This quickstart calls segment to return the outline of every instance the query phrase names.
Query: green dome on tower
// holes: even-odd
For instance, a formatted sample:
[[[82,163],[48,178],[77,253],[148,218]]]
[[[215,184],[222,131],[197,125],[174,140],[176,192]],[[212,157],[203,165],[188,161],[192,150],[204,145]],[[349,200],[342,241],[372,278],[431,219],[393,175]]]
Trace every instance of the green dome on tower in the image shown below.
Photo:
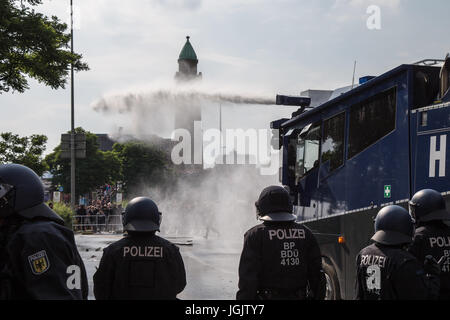
[[[189,41],[189,36],[186,37],[187,40],[184,46],[181,51],[179,56],[179,60],[191,60],[198,61],[197,56],[190,42]]]

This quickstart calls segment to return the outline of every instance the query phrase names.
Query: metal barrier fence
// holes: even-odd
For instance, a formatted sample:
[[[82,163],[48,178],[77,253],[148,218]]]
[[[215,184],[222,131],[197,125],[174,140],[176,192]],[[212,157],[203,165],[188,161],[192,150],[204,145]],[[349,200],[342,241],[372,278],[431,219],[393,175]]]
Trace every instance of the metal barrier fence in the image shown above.
[[[72,228],[74,232],[95,232],[93,233],[102,232],[123,232],[122,215],[75,215],[72,219]]]

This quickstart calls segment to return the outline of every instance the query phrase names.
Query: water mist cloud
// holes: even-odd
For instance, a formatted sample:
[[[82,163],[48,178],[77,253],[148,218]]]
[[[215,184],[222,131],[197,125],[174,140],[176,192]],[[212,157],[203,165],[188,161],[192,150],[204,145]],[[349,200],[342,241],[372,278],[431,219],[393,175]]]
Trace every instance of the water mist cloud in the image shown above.
[[[236,106],[243,105],[261,105],[269,106],[275,104],[274,98],[257,95],[244,94],[232,92],[218,92],[210,89],[186,87],[167,88],[169,89],[148,89],[137,91],[128,90],[129,92],[108,94],[93,102],[90,106],[93,110],[106,116],[111,115],[121,115],[132,121],[126,128],[126,134],[130,134],[140,138],[144,138],[149,135],[157,135],[161,137],[170,137],[175,128],[175,114],[182,114],[189,118],[197,112],[199,107],[205,110],[213,110],[221,105],[232,105]]]
[[[218,93],[209,93],[198,91],[184,91],[158,90],[147,93],[130,93],[122,95],[115,95],[101,98],[101,99],[93,103],[92,107],[95,111],[102,112],[120,112],[118,113],[132,112],[134,108],[139,108],[145,103],[150,107],[156,105],[165,105],[165,107],[170,108],[176,107],[179,103],[186,104],[200,102],[200,101],[218,103],[253,104],[270,105],[274,105],[275,103],[274,99],[272,99],[261,97],[255,97],[236,94]]]
[[[206,171],[197,179],[178,180],[176,184],[167,189],[152,186],[151,181],[135,190],[137,195],[142,194],[152,198],[157,204],[163,215],[161,230],[163,234],[174,236],[187,236],[221,238],[224,242],[241,241],[243,234],[251,227],[257,224],[255,204],[261,190],[270,185],[277,184],[277,176],[261,176],[255,166],[246,166],[222,166],[213,170]]]
[[[155,200],[163,214],[162,234],[175,236],[185,236],[218,237],[225,240],[224,244],[234,241],[241,241],[244,232],[256,223],[255,208],[254,204],[261,190],[269,185],[278,184],[278,175],[261,175],[258,167],[254,165],[218,165],[213,168],[203,170],[197,174],[179,177],[169,185],[161,185],[161,181],[152,181],[152,177],[142,177],[145,182],[131,192],[129,196],[147,196]],[[201,106],[203,111],[211,109],[211,113],[217,115],[217,108],[220,104],[233,106],[229,109],[233,114],[233,121],[239,118],[246,122],[252,123],[257,117],[256,113],[266,113],[268,108],[275,105],[275,99],[259,94],[240,93],[246,89],[236,90],[224,87],[221,91],[201,86],[184,86],[176,87],[159,85],[160,87],[130,90],[120,93],[107,94],[91,104],[92,109],[106,116],[119,114],[132,119],[129,130],[134,130],[133,135],[147,140],[148,133],[164,136],[162,132],[174,130],[174,118],[176,113],[182,110],[183,114]],[[244,110],[244,114],[240,114],[240,110],[244,105],[257,109],[250,115],[249,110]]]

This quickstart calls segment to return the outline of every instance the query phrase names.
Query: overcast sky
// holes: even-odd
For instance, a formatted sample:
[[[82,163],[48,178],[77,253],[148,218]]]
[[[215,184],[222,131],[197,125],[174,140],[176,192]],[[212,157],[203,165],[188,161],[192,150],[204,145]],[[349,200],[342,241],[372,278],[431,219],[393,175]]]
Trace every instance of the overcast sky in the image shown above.
[[[82,53],[91,70],[75,74],[76,125],[95,133],[110,133],[127,123],[121,119],[93,111],[92,104],[103,96],[120,92],[170,87],[178,67],[177,60],[188,34],[199,59],[198,69],[203,73],[203,81],[216,91],[226,87],[228,91],[273,97],[277,94],[297,94],[306,89],[333,89],[351,84],[354,60],[358,60],[356,76],[379,75],[403,63],[410,63],[426,58],[443,58],[450,49],[448,38],[450,2],[446,0],[244,0],[213,1],[209,0],[74,0],[75,12],[75,51]],[[30,80],[31,89],[23,93],[5,93],[0,95],[2,114],[0,118],[0,132],[11,131],[20,135],[45,134],[49,139],[46,153],[50,153],[60,140],[60,134],[70,129],[70,83],[65,90],[53,90]],[[257,126],[268,126],[270,121],[287,115],[292,111],[281,107],[244,109],[241,114],[234,106],[224,113],[224,126],[258,122]],[[49,15],[56,15],[64,21],[69,21],[69,0],[46,0],[36,10]],[[366,13],[370,5],[377,5],[381,11],[381,30],[371,30],[366,26],[371,14]]]

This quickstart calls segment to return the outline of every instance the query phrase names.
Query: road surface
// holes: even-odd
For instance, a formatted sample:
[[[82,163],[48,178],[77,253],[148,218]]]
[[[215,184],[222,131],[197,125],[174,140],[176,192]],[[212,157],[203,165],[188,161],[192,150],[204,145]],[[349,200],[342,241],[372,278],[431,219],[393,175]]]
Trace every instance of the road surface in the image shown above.
[[[223,240],[218,238],[214,239],[205,239],[201,237],[192,238],[192,245],[182,245],[186,239],[180,238],[166,238],[178,244],[185,265],[187,277],[187,284],[185,290],[177,296],[181,299],[192,300],[234,300],[237,289],[238,277],[238,267],[242,243],[238,241]],[[78,248],[86,267],[89,283],[89,300],[95,299],[93,292],[93,275],[98,266],[103,252],[103,248],[115,241],[119,240],[123,236],[110,234],[94,235],[83,235],[77,234],[75,238]]]

